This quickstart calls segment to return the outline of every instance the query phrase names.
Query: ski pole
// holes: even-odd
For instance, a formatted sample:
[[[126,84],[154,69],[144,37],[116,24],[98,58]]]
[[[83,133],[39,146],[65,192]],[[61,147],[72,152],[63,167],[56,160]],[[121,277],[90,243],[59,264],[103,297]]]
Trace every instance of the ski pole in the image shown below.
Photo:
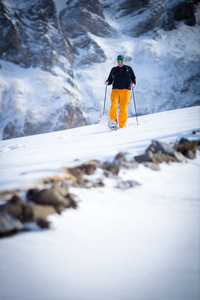
[[[103,114],[104,116],[105,111],[106,97],[107,90],[107,86],[106,84],[105,92],[104,101]]]
[[[132,87],[132,92],[134,104],[136,117],[137,125],[139,125],[138,120],[136,106],[136,101],[135,100],[133,88]]]

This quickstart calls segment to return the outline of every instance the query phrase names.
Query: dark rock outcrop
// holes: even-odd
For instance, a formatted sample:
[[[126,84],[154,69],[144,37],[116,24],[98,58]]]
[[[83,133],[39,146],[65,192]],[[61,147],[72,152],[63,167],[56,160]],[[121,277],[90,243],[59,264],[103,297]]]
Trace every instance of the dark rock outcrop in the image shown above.
[[[25,191],[25,196],[27,201],[23,201],[15,191],[13,195],[5,204],[0,205],[0,238],[8,235],[17,233],[19,231],[28,229],[26,224],[32,222],[36,223],[40,228],[50,228],[51,222],[46,218],[50,215],[56,213],[61,214],[65,209],[70,208],[76,209],[78,205],[77,204],[77,198],[75,194],[69,193],[67,185],[62,186],[57,182],[50,188],[41,189],[39,188],[33,188]]]
[[[102,49],[91,36],[90,34],[96,35],[102,37],[110,36],[116,33],[114,29],[105,21],[101,5],[100,5],[99,1],[93,1],[91,0],[87,1],[83,0],[77,1],[71,0],[73,1],[67,1],[67,8],[62,11],[59,16],[61,28],[64,35],[70,41],[73,46],[75,57],[75,64],[88,64],[105,61],[106,57]],[[80,50],[82,53],[81,58],[79,55]]]
[[[32,202],[42,205],[49,205],[55,207],[56,210],[61,208],[62,207],[65,209],[71,207],[71,199],[67,197],[68,195],[68,191],[64,188],[57,184],[52,187],[52,188],[40,190],[36,189],[30,189],[27,193],[27,199]],[[73,205],[74,207],[74,202]]]
[[[20,7],[11,9],[9,7],[6,3],[2,2],[0,5],[0,58],[16,63],[25,68],[34,67],[39,67],[44,70],[51,71],[55,65],[59,65],[69,74],[71,70],[65,68],[65,66],[60,58],[64,56],[69,66],[72,59],[72,51],[70,43],[61,33],[58,26],[58,21],[56,8],[53,0],[48,1],[44,0],[42,1],[36,1],[35,3],[28,1]]]
[[[23,230],[24,228],[23,224],[16,218],[12,216],[6,212],[4,211],[0,211],[0,237],[3,237],[17,233],[19,231]]]
[[[13,81],[13,86],[2,91],[2,101],[4,104],[2,108],[3,125],[4,127],[2,135],[4,139],[61,130],[84,125],[86,124],[80,104],[77,98],[77,88],[74,83],[74,74],[72,66],[74,54],[74,50],[68,39],[60,30],[55,2],[52,0],[39,0],[34,2],[30,1],[25,1],[20,4],[13,2],[11,6],[5,1],[0,1],[0,58],[19,65],[23,68],[39,68],[50,73],[56,77],[58,69],[65,73],[66,81],[70,82],[72,89],[63,90],[63,94],[66,99],[65,105],[61,104],[59,109],[56,111],[50,108],[47,114],[43,114],[39,121],[37,117],[28,108],[30,100],[27,98],[27,108],[19,109],[16,108],[16,103],[18,96],[17,84]],[[48,97],[52,103],[59,100],[50,94],[48,85],[44,82],[41,93],[44,94],[43,98]],[[41,110],[39,104],[35,100],[34,105],[36,109]],[[23,99],[30,96],[22,93],[20,97]],[[9,115],[7,115],[6,106],[9,106]],[[16,119],[9,118],[12,114]]]
[[[196,24],[195,11],[195,4],[200,1],[188,1],[184,0],[186,1],[181,1],[172,7],[169,7],[169,8],[166,14],[163,18],[163,20],[162,27],[167,31],[172,30],[176,28],[176,21],[184,21],[185,24],[189,26],[193,26]]]
[[[192,159],[196,158],[196,153],[198,142],[198,141],[194,140],[196,141],[190,141],[184,138],[183,138],[178,142],[180,143],[176,144],[176,149],[179,153],[180,152],[186,157],[190,159]]]
[[[190,26],[194,26],[196,23],[196,21],[194,11],[194,2],[196,1],[184,1],[180,3],[173,9],[174,16],[174,20],[177,21],[182,21],[184,20],[186,25]]]
[[[184,21],[186,25],[193,26],[196,24],[195,13],[194,15],[195,8],[195,4],[199,3],[199,0],[187,1],[188,0],[182,1],[180,0],[175,2],[167,1],[154,1],[144,0],[146,1],[136,0],[133,1],[129,0],[125,0],[120,2],[120,11],[114,2],[110,4],[110,11],[115,11],[115,7],[119,10],[117,12],[118,18],[134,16],[138,15],[138,21],[134,22],[134,26],[129,22],[124,30],[125,31],[132,36],[137,37],[148,32],[152,30],[156,31],[162,27],[166,31],[172,30],[176,28],[176,22]]]
[[[147,148],[144,154],[140,155],[134,157],[137,162],[142,163],[147,166],[150,166],[149,163],[159,164],[163,162],[185,162],[187,158],[192,159],[196,158],[196,154],[198,142],[197,140],[191,141],[188,140],[184,138],[182,138],[179,142],[175,143],[169,143],[157,141],[153,141],[151,145]]]

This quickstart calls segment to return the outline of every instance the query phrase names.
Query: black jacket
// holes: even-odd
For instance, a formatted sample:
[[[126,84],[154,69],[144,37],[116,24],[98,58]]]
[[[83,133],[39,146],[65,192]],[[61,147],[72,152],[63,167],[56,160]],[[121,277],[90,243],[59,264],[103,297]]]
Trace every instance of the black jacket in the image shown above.
[[[117,66],[112,68],[108,78],[107,81],[109,82],[108,85],[114,84],[113,85],[112,89],[131,89],[130,84],[132,83],[136,84],[136,78],[134,73],[131,67],[126,65],[124,65],[121,67]]]

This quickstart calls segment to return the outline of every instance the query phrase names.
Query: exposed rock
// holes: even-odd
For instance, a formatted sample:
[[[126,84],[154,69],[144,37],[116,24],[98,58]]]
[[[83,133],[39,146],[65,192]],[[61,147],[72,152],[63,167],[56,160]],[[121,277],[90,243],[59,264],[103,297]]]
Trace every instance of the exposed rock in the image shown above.
[[[24,228],[23,224],[16,218],[15,218],[4,211],[0,211],[0,237],[3,237],[12,234],[17,233],[19,231],[23,230]]]
[[[152,153],[156,153],[157,147],[156,149],[156,145],[157,144],[153,143],[145,150],[147,151],[151,151]]]
[[[151,161],[153,157],[153,152],[152,154],[151,150],[146,150],[144,154],[137,156],[134,157],[135,160],[139,163],[147,162]]]
[[[173,8],[174,18],[176,21],[180,21],[185,20],[185,24],[190,26],[194,26],[196,23],[196,21],[194,11],[194,1],[188,1],[187,0],[180,2],[178,5]]]
[[[88,64],[89,63],[104,62],[106,57],[104,53],[100,46],[90,37],[89,33],[91,33],[101,37],[110,36],[116,33],[114,29],[105,21],[103,13],[99,1],[91,1],[93,0],[85,1],[76,1],[72,0],[67,2],[67,8],[62,11],[61,12],[59,17],[62,30],[63,33],[66,38],[69,38],[74,48],[74,53],[76,57],[76,63]],[[77,55],[79,52],[82,48],[82,53],[81,58]]]
[[[1,197],[5,200],[10,200],[10,198],[14,195],[18,195],[19,191],[19,189],[13,189],[11,190],[6,190],[2,191],[0,195],[1,195]]]
[[[37,225],[41,228],[43,229],[46,228],[46,229],[50,228],[51,222],[50,222],[45,219],[41,219],[37,221]]]
[[[124,161],[122,160],[123,161],[119,160],[121,161],[117,160],[117,162],[115,159],[115,164],[121,168],[130,169],[137,169],[139,165],[139,163],[135,160]]]
[[[195,26],[196,22],[194,11],[195,9],[194,4],[197,4],[196,1],[177,1],[177,3],[169,1],[136,1],[126,0],[121,3],[120,8],[120,12],[116,13],[121,17],[128,16],[132,15],[133,17],[137,15],[139,16],[133,27],[131,23],[126,26],[124,30],[125,31],[132,36],[137,37],[152,30],[156,31],[160,29],[160,27],[167,31],[171,30],[176,29],[176,22],[184,20],[186,25]],[[116,4],[114,2],[110,4],[110,10],[115,11]],[[146,16],[148,11],[148,17]]]
[[[0,211],[4,211],[10,215],[20,220],[21,221],[23,221],[23,215],[24,205],[24,201],[17,195],[13,195],[10,200],[3,205],[0,205]]]
[[[6,51],[8,51],[16,53],[20,50],[21,45],[22,33],[19,23],[15,23],[17,24],[15,26],[12,20],[11,12],[4,2],[1,1],[0,6],[0,57]]]
[[[70,100],[63,108],[56,111],[55,115],[59,116],[58,118],[59,124],[59,128],[58,126],[57,130],[60,130],[82,126],[86,125],[86,122],[84,118],[83,113],[77,101],[75,103],[75,97],[71,92],[67,92],[68,96],[69,101]]]
[[[90,180],[86,177],[94,174],[98,166],[99,167],[101,168],[102,166],[101,162],[92,160],[94,161],[89,161],[77,166],[69,168],[63,168],[65,171],[66,172],[70,174],[74,179],[72,184],[70,185],[83,188],[102,187],[104,185],[102,180],[100,179],[101,178],[97,179]]]
[[[184,156],[187,151],[191,151],[195,153],[197,148],[198,142],[199,141],[194,140],[196,141],[190,141],[184,138],[182,138],[179,142],[179,143],[175,145],[177,151],[182,153]]]
[[[175,21],[174,19],[174,15],[173,11],[169,10],[165,16],[163,17],[162,28],[166,31],[170,31],[174,29],[176,29]]]
[[[196,157],[196,151],[197,147],[200,143],[200,141],[190,141],[184,138],[182,138],[178,143],[167,143],[158,141],[154,141],[146,150],[144,154],[135,157],[136,160],[131,160],[128,153],[121,152],[117,154],[112,162],[103,162],[95,160],[87,161],[77,166],[68,168],[64,168],[65,174],[51,176],[42,180],[40,184],[44,185],[54,184],[51,188],[42,189],[36,188],[29,189],[26,194],[27,195],[28,203],[24,202],[19,195],[19,191],[15,190],[11,191],[6,191],[1,195],[12,196],[6,204],[0,205],[0,236],[5,236],[23,229],[24,227],[20,221],[25,222],[36,222],[40,228],[50,228],[50,222],[46,219],[49,214],[60,213],[68,207],[77,208],[77,203],[78,199],[76,195],[69,193],[69,185],[86,188],[103,187],[105,177],[109,177],[113,179],[117,180],[117,188],[124,190],[141,185],[137,181],[131,180],[123,180],[118,176],[121,168],[137,168],[140,163],[149,168],[156,171],[160,170],[159,164],[163,162],[185,162],[187,161],[186,157],[193,159]],[[101,168],[104,173],[101,178],[95,179],[95,173],[97,168]],[[92,175],[92,180],[87,179]]]
[[[57,64],[65,68],[64,64],[62,62],[61,56],[66,58],[66,61],[72,61],[72,52],[71,47],[66,38],[64,38],[58,27],[58,22],[55,4],[53,0],[44,0],[34,2],[29,1],[24,5],[15,10],[14,15],[6,3],[0,3],[0,18],[2,21],[0,27],[0,55],[4,59],[11,61],[26,68],[31,67],[40,67],[45,70],[50,70]],[[37,44],[37,48],[32,46]]]
[[[87,175],[91,175],[94,174],[94,173],[96,169],[96,162],[94,161],[88,161],[90,162],[86,162],[79,166],[78,167],[83,173]]]
[[[24,201],[20,198],[22,197],[19,197],[19,196],[15,194],[15,195],[12,196],[9,202],[9,203],[14,205],[23,206],[24,205]]]
[[[70,192],[67,196],[67,197],[70,201],[70,207],[74,208],[75,210],[78,206],[77,203],[78,199],[77,196],[71,193]]]
[[[119,168],[124,168],[128,169],[131,168],[136,169],[138,166],[139,165],[137,161],[133,159],[128,158],[129,155],[130,157],[129,153],[125,152],[120,152],[115,156],[114,161],[114,163],[115,165],[121,167]]]
[[[184,138],[182,138],[175,146],[177,151],[181,153],[186,157],[190,159],[192,159],[196,158],[196,153],[198,144],[198,140],[190,141]]]
[[[111,177],[114,175],[115,176],[119,175],[118,174],[120,169],[119,166],[114,163],[110,162],[106,162],[104,163],[103,163],[102,167],[106,176]]]
[[[76,178],[69,173],[68,173],[66,168],[63,168],[64,172],[65,171],[63,174],[59,174],[43,178],[43,179],[38,182],[38,184],[43,186],[47,184],[63,183],[61,184],[66,186],[65,187],[66,191],[68,189],[68,185],[73,185],[73,184],[76,180]]]
[[[187,160],[185,156],[180,152],[175,151],[174,153],[174,157],[176,158],[178,162],[187,162]]]
[[[160,169],[160,167],[158,163],[148,162],[143,162],[142,164],[146,167],[147,167],[155,171],[159,171]]]
[[[196,20],[194,10],[195,12],[195,6],[193,6],[199,2],[200,1],[190,1],[184,0],[186,1],[180,1],[175,5],[171,7],[170,4],[166,15],[164,16],[162,24],[163,29],[167,31],[172,30],[176,28],[176,26],[175,22],[178,21],[184,21],[186,25],[190,26],[194,26],[196,24]]]
[[[186,157],[192,159],[196,158],[196,150],[198,142],[199,141],[189,141],[185,139],[181,139],[179,143],[173,144],[175,143],[169,143],[157,141],[153,141],[153,142],[147,149],[145,153],[145,154],[139,156],[134,158],[139,162],[142,163],[150,161],[158,164],[164,162],[170,162],[168,161],[177,162],[187,162]],[[147,153],[151,153],[152,157],[148,157]]]
[[[144,9],[150,2],[150,0],[125,0],[121,3],[120,8],[122,17],[124,14],[125,16],[135,11],[137,11],[141,9]]]
[[[78,168],[74,167],[75,168],[71,167],[73,168],[67,168],[67,172],[72,175],[75,179],[75,184],[76,184],[83,187],[84,185],[84,181],[83,177],[84,173]]]
[[[186,155],[184,156],[190,159],[195,159],[196,157],[196,152],[190,151],[192,150],[187,150],[184,155]]]
[[[1,1],[0,6],[0,58],[4,60],[19,64],[22,68],[38,67],[43,70],[50,72],[52,75],[57,76],[56,70],[61,70],[65,73],[66,81],[69,81],[71,88],[68,89],[65,105],[63,103],[56,112],[50,105],[47,114],[41,113],[38,123],[38,114],[34,114],[25,106],[21,111],[15,103],[15,99],[19,97],[20,101],[28,98],[29,94],[24,89],[18,97],[18,91],[21,91],[15,80],[14,80],[8,91],[7,85],[2,91],[2,98],[4,103],[2,113],[4,116],[2,139],[8,139],[17,137],[61,130],[84,125],[86,124],[77,94],[77,88],[74,83],[74,75],[72,67],[73,61],[74,49],[68,40],[60,30],[58,23],[58,17],[54,0],[45,0],[41,1],[26,1],[23,3],[8,3],[5,1]],[[41,95],[49,94],[49,86],[45,82],[42,86]],[[17,115],[16,119],[6,118],[6,112],[9,106],[10,115]],[[48,95],[49,99],[52,98],[51,103],[55,102],[54,96]],[[37,110],[41,104],[35,103]],[[98,53],[95,48],[94,53]],[[104,53],[100,56],[103,57]]]
[[[0,212],[5,212],[9,214],[10,216],[14,217],[22,222],[34,222],[41,219],[45,219],[49,214],[53,214],[57,212],[56,211],[54,207],[49,205],[41,205],[32,203],[28,203],[24,202],[21,198],[15,195],[11,198],[12,199],[3,205],[0,205]],[[30,189],[29,192],[30,194]]]
[[[4,205],[0,205],[0,211],[3,211],[16,218],[22,221],[23,221],[23,206],[15,204],[11,204],[7,203]]]
[[[200,130],[192,130],[194,131],[191,133],[196,134],[200,133]]]
[[[70,199],[64,196],[67,196],[67,191],[63,191],[65,190],[63,188],[58,186],[59,185],[56,185],[52,187],[52,188],[40,190],[36,189],[30,189],[27,193],[27,199],[38,204],[47,205],[51,205],[55,207],[62,206],[66,208],[69,208],[71,205]]]
[[[127,189],[135,187],[141,185],[136,181],[132,180],[129,180],[125,181],[121,181],[117,184],[117,188],[122,189]]]
[[[61,25],[64,35],[71,38],[75,38],[79,36],[83,36],[85,34],[89,32],[96,35],[101,37],[110,36],[115,32],[111,26],[105,21],[103,13],[99,1],[87,0],[88,1],[83,0],[79,1],[72,0],[67,2],[67,8],[60,12],[60,19]]]
[[[199,139],[197,146],[197,150],[199,150],[200,152],[200,141]]]
[[[4,128],[3,133],[3,139],[9,139],[13,137],[17,137],[19,136],[18,131],[18,127],[14,125],[14,123],[10,121]]]
[[[155,153],[153,156],[154,157],[150,160],[154,163],[157,164],[159,164],[163,162],[177,162],[178,160],[173,156],[163,153]]]
[[[198,141],[190,141],[186,139],[182,138],[178,143],[169,143],[157,141],[153,141],[153,142],[146,150],[144,154],[140,155],[134,157],[135,159],[138,163],[142,163],[146,166],[151,167],[154,169],[157,169],[157,166],[151,165],[151,163],[158,164],[162,163],[163,162],[187,162],[187,158],[194,159],[196,156],[196,151],[198,143]]]
[[[42,205],[31,203],[29,203],[24,206],[23,222],[36,222],[40,220],[45,220],[48,215],[54,214],[56,213],[56,209],[51,205]]]
[[[156,149],[156,153],[161,153],[161,152],[166,154],[169,155],[174,155],[175,149],[174,144],[172,144],[164,142],[157,141],[153,141],[154,145],[155,143]]]
[[[120,160],[125,161],[128,160],[126,158],[128,154],[127,152],[120,152],[115,156],[114,160],[119,160],[122,161]]]
[[[93,181],[93,187],[96,188],[100,187],[104,187],[104,179],[102,178],[98,178],[98,179]]]
[[[81,108],[78,103],[74,104],[74,98],[71,94],[68,97],[68,103],[63,106],[65,107],[60,107],[58,111],[49,112],[48,120],[43,119],[38,122],[29,110],[26,112],[26,116],[23,122],[20,123],[20,121],[15,119],[11,121],[8,121],[3,130],[2,137],[4,139],[8,139],[16,137],[39,134],[53,131],[62,130],[79,126],[82,126],[86,124],[86,121],[81,110]],[[55,124],[51,124],[53,119],[59,120]],[[9,107],[12,109],[15,111],[15,107]],[[12,103],[11,106],[15,104]],[[11,96],[14,97],[14,95]]]
[[[160,1],[157,3],[151,3],[151,1],[146,0],[148,1],[125,1],[126,5],[128,4],[129,8],[128,10],[122,11],[122,14],[126,14],[130,16],[130,14],[133,16],[137,15],[141,17],[137,19],[137,24],[135,21],[134,26],[133,26],[130,21],[130,25],[128,24],[124,31],[126,30],[131,36],[137,37],[154,29],[155,30],[160,27],[161,19],[161,18],[165,5]],[[147,10],[148,12],[148,18],[147,15]]]

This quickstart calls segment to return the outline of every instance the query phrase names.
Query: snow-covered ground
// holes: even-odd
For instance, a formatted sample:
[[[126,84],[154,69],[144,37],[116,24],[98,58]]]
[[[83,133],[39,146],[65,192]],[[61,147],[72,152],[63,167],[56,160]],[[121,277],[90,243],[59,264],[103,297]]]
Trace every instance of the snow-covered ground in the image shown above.
[[[41,230],[18,234],[18,235],[0,240],[0,298],[6,300],[108,300],[198,300],[200,295],[199,285],[200,273],[200,231],[199,227],[200,215],[200,157],[199,152],[197,158],[186,163],[161,164],[161,171],[154,171],[141,165],[138,169],[128,170],[121,170],[119,175],[123,179],[134,179],[142,185],[125,191],[116,188],[116,181],[108,178],[104,188],[82,189],[71,189],[80,199],[78,210],[66,210],[61,216],[55,215],[51,216],[52,226],[50,230]],[[58,173],[61,167],[77,164],[89,159],[112,160],[119,151],[126,151],[132,156],[143,153],[153,139],[169,142],[173,142],[183,137],[193,140],[198,139],[199,135],[193,135],[192,131],[200,128],[200,107],[192,107],[139,117],[139,127],[134,118],[129,118],[127,129],[122,129],[111,133],[103,122],[79,128],[3,141],[0,142],[0,190],[23,187],[38,180],[44,176]]]

